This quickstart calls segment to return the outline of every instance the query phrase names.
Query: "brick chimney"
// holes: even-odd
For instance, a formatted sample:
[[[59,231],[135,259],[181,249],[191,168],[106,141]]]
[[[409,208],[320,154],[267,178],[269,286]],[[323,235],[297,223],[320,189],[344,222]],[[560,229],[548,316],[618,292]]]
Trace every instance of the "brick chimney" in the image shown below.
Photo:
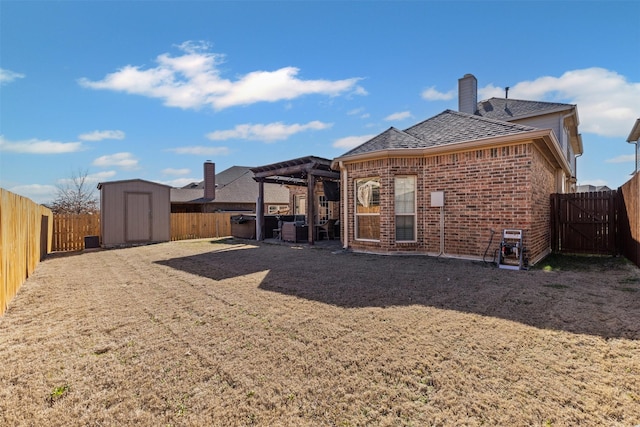
[[[215,164],[208,160],[204,164],[204,198],[206,199],[215,200]]]
[[[460,112],[471,114],[475,114],[477,107],[477,79],[471,74],[466,74],[458,80],[458,108]]]

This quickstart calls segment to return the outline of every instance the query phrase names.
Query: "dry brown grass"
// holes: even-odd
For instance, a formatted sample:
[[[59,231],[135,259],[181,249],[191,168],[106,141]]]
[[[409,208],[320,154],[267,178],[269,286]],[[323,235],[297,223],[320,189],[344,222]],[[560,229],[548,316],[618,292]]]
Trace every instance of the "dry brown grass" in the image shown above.
[[[275,426],[582,425],[633,426],[640,423],[640,270],[627,264],[595,261],[579,268],[521,271],[500,270],[469,261],[420,257],[386,257],[237,241],[215,242],[201,240],[89,253],[45,260],[23,287],[0,322],[0,425],[148,425]]]

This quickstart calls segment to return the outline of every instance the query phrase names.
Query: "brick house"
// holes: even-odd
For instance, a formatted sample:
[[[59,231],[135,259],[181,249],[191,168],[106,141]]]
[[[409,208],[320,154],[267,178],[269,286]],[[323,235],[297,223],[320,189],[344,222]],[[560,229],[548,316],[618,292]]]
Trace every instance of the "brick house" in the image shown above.
[[[582,142],[577,129],[578,117],[575,105],[495,98],[477,103],[477,82],[474,76],[467,74],[459,82],[459,111],[448,110],[404,130],[391,128],[334,160],[332,167],[341,171],[341,205],[343,246],[358,251],[381,253],[417,253],[454,256],[469,259],[482,259],[486,252],[491,257],[497,249],[500,239],[496,237],[488,248],[492,230],[522,229],[530,263],[536,263],[550,252],[550,194],[575,191],[576,157],[582,154]]]

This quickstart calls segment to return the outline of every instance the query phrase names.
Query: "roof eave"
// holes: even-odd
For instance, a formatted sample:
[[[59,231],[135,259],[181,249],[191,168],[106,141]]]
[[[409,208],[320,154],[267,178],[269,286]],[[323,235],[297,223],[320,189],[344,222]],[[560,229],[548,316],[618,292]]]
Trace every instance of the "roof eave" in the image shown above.
[[[531,142],[542,141],[552,154],[552,157],[558,167],[562,168],[566,172],[570,174],[571,169],[567,160],[563,155],[559,143],[550,128],[537,130],[508,135],[471,140],[416,149],[397,149],[381,150],[335,158],[332,163],[333,167],[337,168],[340,164],[357,162],[372,159],[400,157],[412,157],[464,151],[529,141]]]
[[[632,143],[637,143],[640,139],[640,118],[638,118],[635,123],[631,131],[627,140],[627,142]]]
[[[335,158],[332,164],[336,164],[340,162],[350,162],[383,157],[402,157],[429,154],[436,154],[446,152],[459,151],[479,148],[492,145],[502,144],[538,138],[543,134],[549,133],[549,130],[535,130],[521,133],[463,141],[420,148],[386,149],[351,155],[343,156]]]

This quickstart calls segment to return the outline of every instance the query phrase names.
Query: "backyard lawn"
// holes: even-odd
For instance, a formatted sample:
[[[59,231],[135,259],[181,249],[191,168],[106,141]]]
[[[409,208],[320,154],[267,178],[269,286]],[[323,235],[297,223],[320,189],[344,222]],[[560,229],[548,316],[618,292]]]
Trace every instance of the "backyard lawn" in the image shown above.
[[[0,425],[191,426],[562,426],[575,425],[640,426],[640,270],[620,258],[553,258],[528,271],[501,270],[480,262],[418,256],[377,256],[301,246],[258,244],[250,241],[209,239],[52,256],[40,264],[0,319]]]

